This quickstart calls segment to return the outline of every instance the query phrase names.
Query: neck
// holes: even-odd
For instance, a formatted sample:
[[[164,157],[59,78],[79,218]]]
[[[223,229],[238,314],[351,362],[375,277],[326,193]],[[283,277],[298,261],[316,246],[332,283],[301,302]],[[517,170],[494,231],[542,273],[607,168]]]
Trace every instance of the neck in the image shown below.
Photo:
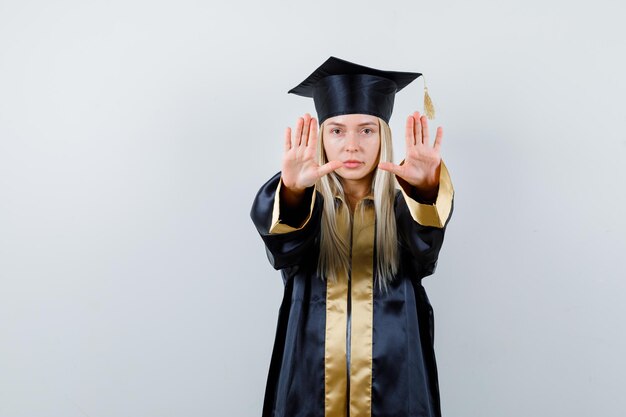
[[[348,201],[350,207],[353,212],[358,202],[368,195],[370,195],[373,176],[373,173],[370,173],[369,175],[363,178],[357,180],[343,179],[342,177],[342,184],[344,193]]]

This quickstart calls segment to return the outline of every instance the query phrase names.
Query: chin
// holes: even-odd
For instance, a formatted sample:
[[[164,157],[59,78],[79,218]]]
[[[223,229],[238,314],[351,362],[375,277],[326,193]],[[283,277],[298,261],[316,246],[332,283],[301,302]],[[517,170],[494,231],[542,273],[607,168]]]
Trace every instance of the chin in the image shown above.
[[[352,170],[344,169],[338,169],[336,172],[341,178],[349,180],[360,180],[365,179],[374,173],[375,169],[369,171],[365,169]]]

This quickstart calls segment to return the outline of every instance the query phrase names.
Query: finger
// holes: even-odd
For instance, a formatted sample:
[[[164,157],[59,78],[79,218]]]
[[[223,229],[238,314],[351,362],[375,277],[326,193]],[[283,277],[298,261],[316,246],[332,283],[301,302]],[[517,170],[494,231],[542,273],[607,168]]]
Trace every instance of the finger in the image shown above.
[[[422,132],[421,117],[419,112],[415,112],[414,115],[415,123],[414,132],[416,145],[418,145],[422,143]]]
[[[411,147],[415,145],[414,124],[415,120],[411,114],[407,119],[405,133],[405,137],[407,150]]]
[[[307,151],[310,155],[314,155],[316,150],[316,146],[318,135],[318,131],[317,120],[313,117],[310,122],[309,137],[307,145]]]
[[[318,168],[318,177],[321,177],[330,173],[343,166],[343,163],[340,161],[331,161],[327,163]]]
[[[303,147],[306,147],[308,141],[309,135],[310,122],[311,118],[310,114],[306,113],[303,118],[304,118],[302,137],[300,145]]]
[[[309,136],[310,122],[311,118],[310,114],[306,113],[303,117],[303,125],[302,136],[300,144],[297,151],[297,158],[301,158],[305,157],[306,159],[308,153],[307,149],[307,144]]]
[[[303,155],[307,159],[315,159],[318,131],[316,119],[312,118],[310,124],[309,133],[309,137],[308,142]]]
[[[390,172],[396,175],[401,176],[402,168],[401,166],[393,164],[394,163],[388,162],[380,162],[378,166],[379,169]]]
[[[300,145],[301,138],[302,134],[302,130],[304,121],[303,118],[299,118],[296,124],[296,127],[295,134],[293,137],[292,143],[292,147],[296,147]]]
[[[285,131],[285,138],[284,147],[284,151],[287,152],[291,149],[291,128],[289,127],[287,127]]]
[[[429,139],[430,141],[429,134],[428,123],[427,118],[426,116],[421,116],[422,133],[423,141],[424,145],[429,145]]]
[[[438,127],[434,144],[434,149],[438,151],[439,151],[441,146],[443,135],[443,129],[442,127]]]

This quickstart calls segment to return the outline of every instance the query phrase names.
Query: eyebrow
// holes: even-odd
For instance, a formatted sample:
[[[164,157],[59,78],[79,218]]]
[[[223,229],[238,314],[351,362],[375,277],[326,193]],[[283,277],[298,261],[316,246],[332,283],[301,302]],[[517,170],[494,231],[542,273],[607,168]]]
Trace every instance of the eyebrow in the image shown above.
[[[372,122],[366,122],[356,125],[360,127],[365,126],[373,126],[378,127],[378,123]],[[334,126],[345,127],[346,125],[336,122],[331,122],[326,126]]]

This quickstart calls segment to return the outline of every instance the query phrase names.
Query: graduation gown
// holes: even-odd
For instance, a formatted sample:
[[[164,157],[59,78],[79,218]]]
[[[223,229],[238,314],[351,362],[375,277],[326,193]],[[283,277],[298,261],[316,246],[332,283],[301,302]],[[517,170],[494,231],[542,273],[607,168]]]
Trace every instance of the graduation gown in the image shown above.
[[[444,237],[445,228],[452,212],[454,191],[446,168],[442,161],[438,195],[435,204],[422,204],[401,190],[397,191],[394,203],[399,254],[399,269],[386,291],[379,290],[375,269],[375,213],[371,197],[359,202],[364,205],[362,217],[357,206],[351,225],[337,226],[351,228],[351,267],[349,276],[339,276],[336,282],[324,279],[317,274],[323,197],[311,188],[308,196],[310,209],[303,224],[295,226],[289,222],[289,213],[281,213],[280,197],[280,172],[261,187],[252,206],[251,217],[265,245],[268,258],[273,267],[281,271],[284,287],[263,405],[263,417],[437,417],[441,416],[436,362],[433,347],[434,329],[433,312],[421,280],[434,272]],[[338,198],[336,204],[345,204]]]

